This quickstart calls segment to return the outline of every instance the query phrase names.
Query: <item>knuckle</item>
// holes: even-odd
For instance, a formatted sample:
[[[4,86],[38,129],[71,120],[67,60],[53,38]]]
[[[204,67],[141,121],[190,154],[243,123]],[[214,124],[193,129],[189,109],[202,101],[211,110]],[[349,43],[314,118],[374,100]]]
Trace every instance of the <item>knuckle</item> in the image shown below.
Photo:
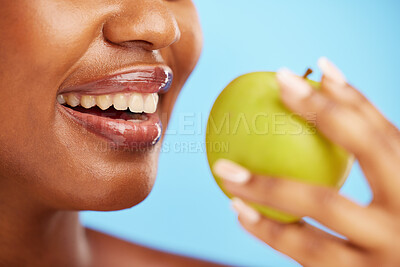
[[[322,103],[319,113],[324,116],[329,116],[329,117],[333,115],[338,113],[338,105],[335,101],[331,101],[327,100]]]
[[[315,94],[311,94],[310,99],[312,102],[316,103],[317,107],[317,113],[324,115],[327,115],[334,114],[339,104],[335,101],[334,101],[329,98],[325,97],[318,93],[313,93]]]
[[[326,119],[331,120],[333,116],[337,116],[338,115],[340,111],[339,106],[340,106],[338,102],[321,95],[321,94],[316,92],[312,94],[311,94],[309,98],[309,102],[311,103],[314,108],[316,112],[316,121],[318,125],[319,123],[328,120]]]
[[[266,194],[271,195],[271,194],[275,195],[283,185],[282,186],[283,182],[281,179],[255,175],[254,174],[248,186],[252,188],[253,193],[258,195],[263,199]]]
[[[396,140],[400,140],[400,130],[395,126],[389,122],[385,124],[384,130],[383,134],[387,136]]]
[[[339,200],[339,196],[337,192],[333,190],[325,188],[318,188],[317,190],[313,190],[314,199],[315,203],[319,203],[319,205],[325,209],[336,205]]]
[[[353,145],[356,155],[362,156],[363,155],[370,155],[372,147],[375,147],[375,150],[379,152],[386,151],[393,151],[393,145],[389,137],[390,133],[394,134],[393,132],[394,128],[387,127],[383,130],[377,128],[360,115],[358,115],[353,121],[355,126],[354,129],[355,132]]]
[[[400,138],[400,131],[395,126],[385,119],[367,98],[357,90],[353,88],[352,92],[354,96],[352,98],[353,100],[350,105],[352,111],[349,115],[353,117],[352,121],[359,126],[360,131],[364,136],[370,140],[375,141],[380,141],[380,143],[384,144],[388,137],[392,137],[396,139]]]
[[[324,243],[320,238],[312,237],[307,240],[301,248],[302,250],[302,254],[306,257],[311,258],[315,258],[322,252],[320,251],[324,251]]]
[[[386,223],[385,228],[380,230],[380,235],[378,235],[382,238],[376,242],[376,246],[380,251],[385,252],[396,251],[400,251],[400,244],[398,240],[400,236],[400,230],[397,225],[395,225],[391,223]],[[400,254],[399,256],[399,261],[400,259]]]
[[[352,97],[353,101],[351,103],[352,106],[358,110],[362,112],[363,111],[371,108],[371,104],[367,98],[359,92],[355,90],[353,92],[353,96],[355,97]]]
[[[280,247],[282,242],[282,237],[285,232],[286,227],[282,224],[278,223],[274,223],[269,227],[268,231],[267,229],[265,230],[269,232],[265,234],[269,236],[270,244],[273,248],[274,247],[279,250]]]
[[[345,103],[357,107],[358,107],[361,105],[368,104],[369,102],[367,98],[356,88],[349,84],[346,84],[348,85],[344,87],[344,94],[345,94],[348,101]]]
[[[282,186],[282,180],[278,179],[280,178],[262,177],[260,177],[256,180],[259,181],[261,187],[268,189],[270,191]]]
[[[358,267],[365,267],[380,266],[378,265],[380,264],[376,265],[377,263],[368,258],[364,255],[361,255],[357,253],[345,253],[347,254],[339,255],[340,259],[339,261],[345,266]]]
[[[262,223],[257,227],[257,231],[255,232],[254,230],[254,235],[258,237],[271,247],[279,251],[281,251],[284,247],[286,245],[284,241],[284,235],[285,237],[287,227],[283,224],[276,222],[268,220],[262,220]]]

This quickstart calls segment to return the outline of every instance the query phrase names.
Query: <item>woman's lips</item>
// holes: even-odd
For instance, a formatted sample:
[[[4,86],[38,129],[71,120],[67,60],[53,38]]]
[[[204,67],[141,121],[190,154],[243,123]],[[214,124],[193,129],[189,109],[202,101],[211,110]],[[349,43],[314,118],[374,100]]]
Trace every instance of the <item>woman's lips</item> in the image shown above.
[[[162,125],[160,120],[158,114],[154,113],[153,114],[127,115],[125,116],[133,116],[130,118],[128,117],[116,119],[117,118],[104,117],[88,113],[79,112],[79,110],[75,110],[68,107],[62,106],[63,110],[65,110],[67,115],[74,121],[89,131],[109,141],[111,148],[127,148],[131,151],[136,151],[155,145],[160,139],[162,132]],[[136,117],[141,115],[141,118]]]
[[[123,148],[127,148],[134,150],[145,148],[156,144],[160,138],[162,133],[162,124],[156,112],[158,97],[154,98],[158,93],[165,92],[170,87],[172,80],[172,71],[167,67],[139,67],[129,72],[125,72],[87,83],[63,89],[59,93],[57,97],[58,105],[67,117],[85,129],[107,140],[112,147]],[[153,104],[149,106],[156,106],[150,109],[146,108],[150,101],[157,101]],[[105,95],[110,104],[104,105]],[[141,97],[144,99],[140,102]]]
[[[141,67],[137,67],[128,71],[116,74],[100,79],[82,84],[64,88],[58,94],[79,93],[89,95],[97,95],[112,94],[126,92],[153,93],[164,93],[170,88],[173,77],[172,70],[166,66],[158,66],[154,67],[145,66]]]

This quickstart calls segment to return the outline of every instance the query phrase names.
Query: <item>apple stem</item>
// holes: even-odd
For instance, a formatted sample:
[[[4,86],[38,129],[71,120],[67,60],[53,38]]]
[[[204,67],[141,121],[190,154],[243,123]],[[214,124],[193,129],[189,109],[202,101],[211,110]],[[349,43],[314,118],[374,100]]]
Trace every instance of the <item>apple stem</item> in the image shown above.
[[[307,79],[309,75],[313,73],[313,70],[309,68],[308,68],[303,76],[304,79]]]

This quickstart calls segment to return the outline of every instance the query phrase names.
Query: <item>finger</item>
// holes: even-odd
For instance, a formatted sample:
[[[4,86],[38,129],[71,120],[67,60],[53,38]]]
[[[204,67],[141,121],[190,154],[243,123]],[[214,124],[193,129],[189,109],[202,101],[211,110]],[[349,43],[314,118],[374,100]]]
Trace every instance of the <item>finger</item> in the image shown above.
[[[389,153],[393,152],[391,146],[383,136],[379,135],[377,129],[371,125],[367,119],[354,109],[321,92],[315,90],[303,79],[295,75],[288,70],[282,70],[276,75],[281,86],[282,98],[285,104],[294,111],[302,114],[315,112],[317,115],[317,127],[328,137],[339,144],[343,146],[351,152],[357,155],[367,152],[373,144],[376,147],[383,147],[385,152]]]
[[[333,237],[329,237],[326,233],[322,234],[321,231],[303,222],[294,224],[282,224],[265,218],[261,216],[253,209],[247,205],[240,199],[233,199],[232,203],[233,207],[239,214],[239,220],[244,228],[258,238],[266,243],[273,248],[289,256],[303,265],[310,266],[330,266],[334,267],[339,266],[348,267],[366,266],[364,256],[362,251],[350,245],[343,240]]]
[[[223,181],[224,188],[230,193],[251,203],[268,206],[301,217],[307,216],[313,218],[336,232],[345,236],[352,242],[363,247],[376,248],[384,246],[387,236],[382,217],[384,216],[372,209],[362,207],[342,196],[335,190],[326,187],[314,186],[294,181],[283,179],[270,178],[257,175],[249,175],[249,172],[242,167],[228,160],[218,160],[214,166],[213,170]]]
[[[351,86],[347,82],[346,78],[342,72],[331,62],[327,58],[323,57],[318,60],[318,65],[322,72],[323,73],[321,81],[321,91],[322,91],[337,101],[342,103],[350,105],[354,104],[354,101],[359,101],[362,95],[356,90],[352,90]]]
[[[385,135],[396,141],[398,151],[400,147],[400,131],[390,122],[382,114],[367,98],[356,89],[347,83],[346,79],[342,72],[331,62],[327,58],[323,57],[318,60],[318,67],[322,70],[323,74],[321,81],[321,90],[328,95],[337,101],[346,105],[348,105],[358,110],[367,119],[381,131]]]
[[[392,157],[396,159],[396,153],[400,158],[400,131],[382,115],[372,103],[356,89],[347,83],[344,75],[335,65],[325,58],[321,58],[317,63],[324,74],[322,78],[321,85],[322,91],[337,101],[346,105],[354,109],[358,112],[373,125],[378,132],[388,140],[392,140],[391,144],[394,152]],[[382,184],[387,183],[381,187],[383,192],[377,194],[374,203],[384,204],[388,204],[396,209],[400,208],[400,200],[396,201],[398,188],[400,187],[400,180],[392,176],[387,179],[381,179]],[[381,174],[382,172],[378,170],[366,160],[360,163],[361,166],[368,180],[373,180],[373,177]],[[382,168],[386,168],[384,165]]]
[[[316,126],[324,135],[347,150],[356,155],[357,158],[362,164],[370,166],[373,173],[369,173],[367,177],[374,192],[377,196],[385,195],[385,190],[392,190],[392,188],[385,186],[393,182],[393,178],[399,175],[396,169],[399,163],[399,159],[395,157],[393,147],[389,140],[377,130],[375,126],[368,121],[361,113],[350,107],[339,102],[323,93],[312,89],[309,84],[299,77],[284,69],[276,75],[281,86],[282,98],[285,104],[296,113],[305,114],[315,113],[317,117]]]

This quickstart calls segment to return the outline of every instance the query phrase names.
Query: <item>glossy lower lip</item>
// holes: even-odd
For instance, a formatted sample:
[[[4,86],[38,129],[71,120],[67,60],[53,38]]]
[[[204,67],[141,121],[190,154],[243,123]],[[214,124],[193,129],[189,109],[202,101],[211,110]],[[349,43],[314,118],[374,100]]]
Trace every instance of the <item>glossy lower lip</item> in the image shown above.
[[[108,118],[80,112],[74,110],[68,107],[58,104],[57,104],[66,115],[85,129],[104,139],[109,143],[111,148],[126,148],[131,151],[135,151],[154,146],[160,139],[162,131],[162,125],[157,113],[149,114],[143,114],[148,119],[135,122]]]
[[[173,77],[172,70],[166,66],[141,66],[122,73],[115,74],[110,76],[83,84],[61,89],[59,94],[75,93],[89,95],[100,95],[120,93],[138,92],[141,93],[164,93],[170,88]]]

